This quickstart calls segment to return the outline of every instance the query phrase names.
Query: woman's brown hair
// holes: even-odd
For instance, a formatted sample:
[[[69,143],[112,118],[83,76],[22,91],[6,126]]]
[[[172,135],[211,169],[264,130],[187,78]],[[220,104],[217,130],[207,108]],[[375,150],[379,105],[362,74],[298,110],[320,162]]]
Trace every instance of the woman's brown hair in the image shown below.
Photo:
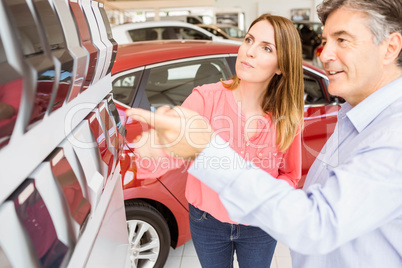
[[[272,120],[275,124],[276,132],[277,136],[276,143],[280,151],[284,152],[292,143],[295,137],[301,129],[303,124],[304,102],[304,85],[302,63],[302,50],[300,37],[294,25],[289,19],[279,16],[268,14],[263,14],[252,22],[249,29],[258,22],[264,20],[268,21],[274,27],[274,35],[277,51],[278,64],[281,71],[280,75],[275,74],[268,86],[261,105],[264,112],[270,114]],[[237,87],[241,81],[235,74],[230,84],[222,84],[227,88],[233,89]]]

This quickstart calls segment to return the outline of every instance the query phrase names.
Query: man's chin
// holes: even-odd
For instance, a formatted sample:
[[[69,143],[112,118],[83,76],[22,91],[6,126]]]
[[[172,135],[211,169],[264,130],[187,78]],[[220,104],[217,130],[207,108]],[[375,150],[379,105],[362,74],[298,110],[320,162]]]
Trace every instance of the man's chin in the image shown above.
[[[340,91],[340,87],[335,85],[337,83],[333,83],[331,86],[331,82],[328,86],[328,92],[333,96],[342,97],[343,99],[343,97],[342,94],[343,96],[341,89]]]

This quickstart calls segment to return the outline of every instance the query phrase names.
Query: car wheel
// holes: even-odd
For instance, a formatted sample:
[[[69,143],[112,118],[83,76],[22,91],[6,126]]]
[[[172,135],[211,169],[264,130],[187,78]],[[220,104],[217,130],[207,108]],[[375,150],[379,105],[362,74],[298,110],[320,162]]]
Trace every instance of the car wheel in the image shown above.
[[[168,225],[166,221],[159,211],[147,203],[139,201],[130,201],[126,203],[126,214],[130,248],[130,258],[132,267],[145,268],[156,268],[163,267],[167,259],[170,249],[170,233]]]

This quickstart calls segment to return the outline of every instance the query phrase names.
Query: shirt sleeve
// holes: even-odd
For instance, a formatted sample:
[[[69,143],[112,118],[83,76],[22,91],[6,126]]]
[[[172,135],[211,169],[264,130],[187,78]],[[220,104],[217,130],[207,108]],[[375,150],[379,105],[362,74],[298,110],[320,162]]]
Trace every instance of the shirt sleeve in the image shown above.
[[[283,165],[279,169],[279,173],[278,178],[287,181],[292,187],[296,188],[299,181],[301,177],[301,134],[299,133],[295,136],[294,140],[284,155],[283,162],[282,160]]]
[[[324,254],[329,253],[343,244],[378,228],[387,223],[400,217],[402,204],[402,181],[399,176],[402,172],[402,144],[393,145],[393,149],[384,146],[370,149],[353,156],[353,160],[347,161],[333,169],[329,169],[325,182],[313,184],[305,190],[295,189],[282,180],[278,180],[262,170],[255,167],[251,162],[247,162],[234,152],[218,135],[211,142],[196,159],[188,171],[218,193],[232,220],[240,223],[258,226],[275,238],[288,246],[293,250],[302,254]],[[373,159],[380,172],[362,172],[363,169],[367,170],[367,164],[373,165]],[[377,158],[383,154],[384,158]]]

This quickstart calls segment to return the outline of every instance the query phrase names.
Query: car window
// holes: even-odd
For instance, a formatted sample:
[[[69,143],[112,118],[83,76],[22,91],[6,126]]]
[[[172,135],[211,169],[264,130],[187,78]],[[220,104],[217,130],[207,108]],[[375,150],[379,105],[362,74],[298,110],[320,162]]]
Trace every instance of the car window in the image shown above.
[[[179,39],[201,40],[210,40],[211,38],[203,33],[191,28],[181,27],[176,27],[175,30],[176,38]]]
[[[146,86],[145,92],[148,98],[150,105],[156,108],[165,105],[181,105],[182,103],[192,91],[197,86],[209,83],[214,83],[220,81],[220,79],[227,80],[231,78],[231,73],[228,64],[224,58],[216,58],[212,60],[200,60],[182,63],[178,64],[178,63],[152,68],[150,70],[148,82]]]
[[[327,102],[322,89],[319,82],[311,76],[307,75],[309,74],[304,74],[304,91],[305,95],[304,96],[304,100],[306,105],[311,104],[322,104],[326,102]]]
[[[186,21],[189,23],[194,24],[204,23],[203,22],[201,18],[191,17],[187,17]]]
[[[228,38],[216,29],[207,27],[205,28],[204,29],[213,34],[216,36],[226,39]]]
[[[139,82],[141,77],[142,71],[138,71],[119,77],[113,81],[112,86],[113,87],[112,91],[114,99],[115,99],[127,105],[131,104],[135,93],[138,87]]]
[[[129,30],[128,32],[133,42],[139,41],[162,40],[178,39],[203,40],[211,40],[210,36],[206,35],[203,33],[191,28],[181,27],[152,27],[154,28],[149,28]]]
[[[137,29],[128,31],[129,34],[133,42],[134,41],[144,41],[157,40],[158,38],[158,33],[156,29],[150,28],[147,28],[143,29]]]

